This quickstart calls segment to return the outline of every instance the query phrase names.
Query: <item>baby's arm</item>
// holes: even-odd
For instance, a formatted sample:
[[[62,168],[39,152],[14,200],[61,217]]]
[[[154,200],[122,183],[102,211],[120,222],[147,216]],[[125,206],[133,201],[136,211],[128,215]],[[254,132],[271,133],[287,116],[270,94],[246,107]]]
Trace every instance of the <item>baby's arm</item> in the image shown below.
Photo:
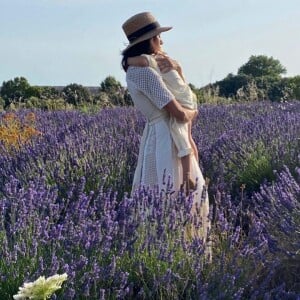
[[[185,80],[182,69],[180,65],[177,61],[172,59],[169,57],[164,53],[160,53],[160,54],[155,57],[157,58],[155,58],[157,62],[161,72],[164,74],[165,73],[167,73],[172,70],[178,71],[177,72],[184,83],[185,81]]]
[[[127,60],[127,64],[133,66],[144,67],[148,67],[149,65],[148,59],[146,57],[142,56],[135,56],[133,57],[128,57]]]

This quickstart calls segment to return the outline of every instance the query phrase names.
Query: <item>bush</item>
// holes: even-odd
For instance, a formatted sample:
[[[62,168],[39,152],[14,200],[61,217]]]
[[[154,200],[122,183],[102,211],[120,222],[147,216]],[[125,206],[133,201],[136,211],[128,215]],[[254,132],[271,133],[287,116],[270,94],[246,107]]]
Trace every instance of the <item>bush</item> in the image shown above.
[[[300,100],[300,76],[297,76],[293,77],[287,78],[288,82],[288,85],[292,91],[292,98],[295,99]]]
[[[26,78],[22,77],[17,77],[12,80],[10,80],[6,82],[4,81],[2,85],[0,93],[2,98],[5,100],[5,107],[8,107],[10,104],[15,103],[23,103],[28,95],[28,91],[30,88],[30,86]]]
[[[243,149],[244,154],[238,165],[235,163],[230,162],[227,169],[230,169],[230,173],[229,177],[225,178],[227,182],[234,180],[233,189],[238,192],[241,186],[245,186],[248,193],[251,193],[258,190],[262,182],[267,181],[271,182],[274,178],[272,162],[272,157],[262,142],[259,141],[253,145],[247,147],[247,149]]]
[[[61,98],[61,93],[53,87],[49,87],[45,86],[47,87],[40,87],[40,98],[43,99],[57,99]]]
[[[0,98],[0,111],[4,109],[5,105],[5,101],[1,96]]]
[[[219,94],[221,97],[232,98],[236,97],[237,91],[248,84],[253,80],[250,76],[246,75],[243,74],[239,75],[228,74],[227,77],[220,81],[217,81],[214,85],[214,86],[218,86],[219,90]]]
[[[76,106],[85,103],[90,103],[92,99],[90,94],[88,90],[81,85],[77,84],[73,83],[75,84],[70,84],[64,87],[62,91],[62,94],[63,98],[66,102],[67,103]]]
[[[261,77],[256,79],[256,83],[261,92],[262,99],[267,99],[273,101],[279,102],[288,100],[292,98],[293,90],[287,78],[277,78],[269,77],[265,76],[267,77]]]
[[[101,82],[100,87],[100,96],[104,93],[107,95],[108,99],[112,106],[128,106],[133,104],[132,100],[126,88],[122,87],[121,83],[118,81],[112,76],[107,76],[104,81]]]

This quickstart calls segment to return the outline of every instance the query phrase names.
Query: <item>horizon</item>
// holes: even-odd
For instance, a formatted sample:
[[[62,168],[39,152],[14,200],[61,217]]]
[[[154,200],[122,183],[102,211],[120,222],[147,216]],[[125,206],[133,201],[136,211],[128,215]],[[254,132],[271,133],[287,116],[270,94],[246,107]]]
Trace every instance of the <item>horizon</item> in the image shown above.
[[[8,29],[0,31],[0,39],[2,43],[0,50],[0,82],[7,81],[17,77],[25,77],[31,85],[42,86],[65,86],[71,83],[76,83],[85,86],[97,87],[107,76],[113,76],[125,87],[125,75],[120,65],[121,57],[120,52],[126,45],[127,41],[121,27],[128,18],[141,11],[151,11],[162,26],[173,26],[172,30],[162,35],[166,52],[181,63],[188,82],[199,88],[223,79],[230,73],[236,74],[239,67],[246,63],[251,55],[264,55],[277,59],[288,70],[284,77],[292,77],[300,74],[300,40],[296,38],[300,31],[300,1],[290,0],[289,4],[267,0],[263,1],[253,0],[232,0],[225,2],[215,0],[208,3],[189,0],[175,4],[173,0],[167,0],[162,3],[156,0],[140,2],[136,0],[130,1],[131,5],[118,0],[112,3],[108,0],[30,0],[26,1],[16,0],[6,1],[0,0],[2,15],[0,26]]]

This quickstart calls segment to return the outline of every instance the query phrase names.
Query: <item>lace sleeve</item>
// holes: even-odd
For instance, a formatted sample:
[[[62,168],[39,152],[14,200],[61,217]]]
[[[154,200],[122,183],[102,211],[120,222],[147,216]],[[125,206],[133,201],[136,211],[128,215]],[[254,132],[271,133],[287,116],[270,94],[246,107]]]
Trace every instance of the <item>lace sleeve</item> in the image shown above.
[[[132,67],[128,70],[127,79],[134,83],[137,89],[147,96],[157,108],[161,109],[176,97],[168,90],[160,75],[153,69],[149,67]]]

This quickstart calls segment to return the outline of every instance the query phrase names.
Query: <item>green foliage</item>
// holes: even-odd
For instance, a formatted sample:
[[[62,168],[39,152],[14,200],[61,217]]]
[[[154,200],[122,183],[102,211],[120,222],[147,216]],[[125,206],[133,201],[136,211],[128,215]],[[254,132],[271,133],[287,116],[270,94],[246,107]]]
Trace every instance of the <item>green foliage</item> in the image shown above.
[[[129,89],[125,89],[123,97],[124,97],[124,101],[125,105],[129,106],[133,105],[133,102],[128,90]]]
[[[223,79],[198,89],[194,84],[188,84],[192,90],[196,95],[198,104],[208,103],[213,104],[229,104],[233,101],[255,101],[259,100],[286,101],[292,99],[296,99],[300,100],[300,75],[288,78],[282,78],[280,74],[284,74],[286,70],[277,59],[263,55],[252,55],[247,62],[239,68],[237,75],[230,73]],[[93,112],[105,107],[124,106],[132,106],[133,102],[127,89],[111,75],[105,78],[100,84],[99,92],[96,95],[87,88],[79,84],[69,84],[60,92],[53,87],[31,86],[25,77],[17,77],[12,80],[4,81],[0,91],[0,108],[4,109],[33,108],[34,107],[47,110],[58,109],[68,109],[74,107],[86,112]]]
[[[293,91],[291,87],[289,86],[289,82],[287,78],[282,78],[274,82],[269,91],[268,95],[270,100],[275,101],[283,101],[288,100],[292,98]]]
[[[63,98],[47,99],[43,99],[35,97],[30,97],[27,101],[24,106],[26,108],[33,108],[45,110],[61,110],[68,109],[72,108],[72,105],[66,103],[64,99]]]
[[[86,88],[79,84],[73,83],[73,84],[66,85],[62,91],[62,95],[64,100],[69,104],[71,104],[75,106],[79,105],[83,103],[87,103],[91,102],[92,99],[90,94],[88,90]]]
[[[293,96],[293,87],[288,78],[276,78],[269,76],[264,76],[255,79],[256,84],[259,90],[260,98],[261,100],[282,101],[288,100],[292,98]]]
[[[125,106],[132,105],[132,101],[127,89],[124,88],[119,81],[118,81],[112,76],[108,76],[101,82],[100,87],[100,93],[101,93],[105,93],[107,96],[112,106]],[[108,106],[105,100],[104,105],[104,106]],[[102,94],[102,98],[103,98],[103,94]]]
[[[287,78],[290,89],[291,87],[292,93],[292,97],[295,99],[300,100],[300,75],[296,76],[290,78]]]
[[[113,107],[113,104],[110,102],[109,95],[105,92],[100,91],[99,94],[97,94],[94,98],[94,103],[100,107]]]
[[[250,83],[253,79],[249,76],[244,74],[234,75],[230,73],[230,74],[226,75],[228,76],[222,80],[215,83],[219,88],[219,95],[222,97],[226,97],[226,98],[230,97],[232,98],[236,96],[238,90],[243,87]]]
[[[120,82],[116,80],[113,76],[109,76],[105,78],[104,81],[101,82],[100,87],[100,91],[109,94],[120,92],[122,90],[122,86]]]
[[[57,91],[54,87],[50,87],[44,86],[46,87],[40,87],[40,98],[45,99],[57,99],[61,97],[59,91]]]
[[[37,86],[29,86],[26,91],[25,96],[26,100],[27,99],[31,97],[36,97],[40,98],[41,96],[41,94],[42,88],[41,88]]]
[[[238,75],[246,75],[251,76],[255,78],[265,76],[270,76],[276,78],[280,77],[280,75],[286,73],[286,69],[282,66],[279,60],[275,59],[272,57],[268,57],[264,55],[253,55],[249,58],[248,62],[241,66],[238,70]]]
[[[205,101],[204,97],[204,93],[203,90],[197,88],[192,84],[190,83],[189,85],[192,91],[193,91],[197,98],[197,103],[204,103]]]
[[[1,97],[0,98],[0,111],[4,109],[5,103],[4,99]]]
[[[1,89],[1,95],[4,100],[4,105],[2,106],[6,108],[15,106],[18,107],[31,107],[31,104],[26,105],[28,100],[31,99],[31,103],[34,102],[37,103],[36,99],[55,99],[59,98],[59,94],[54,88],[46,87],[31,86],[25,77],[17,77],[12,80],[6,81],[8,82],[3,82]],[[37,98],[34,100],[32,99]]]
[[[247,63],[246,63],[239,68],[237,76],[231,73],[222,80],[216,82],[212,86],[219,89],[219,96],[236,100],[241,101],[272,100],[270,101],[284,101],[292,98],[297,93],[300,80],[296,78],[295,81],[291,81],[286,78],[281,78],[281,74],[285,73],[286,69],[282,66],[280,62],[272,57],[269,57],[262,55],[251,56]]]
[[[69,84],[60,92],[53,87],[31,86],[24,77],[18,77],[3,83],[3,86],[1,87],[0,108],[4,109],[35,108],[46,110],[57,110],[75,108],[87,112],[96,112],[103,107],[124,106],[133,105],[132,100],[127,89],[121,86],[121,83],[117,81],[114,77],[109,76],[102,82],[100,90],[97,95],[92,95],[89,90],[89,89],[78,84]]]
[[[271,155],[267,151],[263,143],[258,141],[251,149],[245,149],[243,160],[241,160],[239,165],[232,163],[229,167],[234,175],[235,179],[234,181],[235,183],[233,189],[238,191],[241,186],[244,185],[247,192],[257,191],[262,182],[266,181],[264,180],[271,181],[275,179],[274,175]]]
[[[243,74],[237,75],[229,74],[226,78],[214,84],[219,87],[219,93],[221,97],[236,99],[236,100],[249,101],[263,100],[280,101],[291,99],[293,94],[293,88],[291,87],[287,78],[281,78],[269,76],[265,76],[254,78],[250,76]]]
[[[261,92],[257,87],[256,83],[254,80],[250,80],[247,84],[238,89],[236,93],[236,97],[238,101],[255,101],[261,99]]]
[[[30,86],[26,78],[22,77],[17,77],[12,80],[10,80],[6,82],[4,81],[2,85],[0,94],[3,99],[4,99],[5,103],[5,107],[9,106],[11,103],[20,102],[24,102],[25,97],[28,97]]]
[[[213,105],[222,104],[229,104],[231,99],[226,98],[219,95],[219,87],[211,84],[199,89],[195,88],[192,84],[192,90],[196,93],[198,104],[205,104],[203,103],[210,104],[215,104]]]

